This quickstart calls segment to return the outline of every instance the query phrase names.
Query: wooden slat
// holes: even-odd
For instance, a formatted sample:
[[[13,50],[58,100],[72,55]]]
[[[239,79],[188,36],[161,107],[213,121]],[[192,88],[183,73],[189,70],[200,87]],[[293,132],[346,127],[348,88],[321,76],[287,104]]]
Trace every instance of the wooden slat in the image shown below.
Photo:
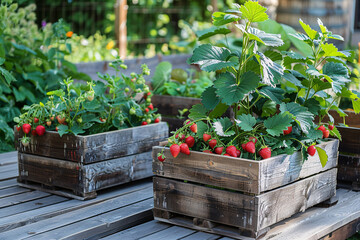
[[[16,187],[12,187],[3,189],[0,190],[0,199],[6,197],[14,195],[23,193],[31,191],[31,190],[24,188],[20,188],[22,187],[14,186]]]
[[[331,140],[318,146],[327,150],[329,158],[328,162],[324,168],[321,165],[318,154],[310,158],[302,164],[301,153],[297,152],[292,155],[281,155],[259,161],[235,158],[193,151],[188,156],[183,154],[176,158],[172,157],[169,148],[165,148],[164,152],[166,157],[166,161],[162,162],[157,160],[157,153],[162,152],[164,147],[153,147],[153,171],[155,175],[171,178],[191,181],[239,191],[257,194],[276,188],[317,173],[323,171],[333,168],[337,165],[338,147],[338,140]]]
[[[219,235],[216,235],[203,232],[197,232],[195,233],[183,238],[180,239],[182,240],[215,240],[221,238]]]
[[[120,240],[118,239],[134,240],[139,239],[146,236],[152,235],[152,234],[157,232],[171,227],[173,225],[166,224],[154,220],[148,222],[119,232],[103,238],[100,239],[103,240]]]
[[[358,233],[360,224],[360,217],[357,219],[334,231],[321,238],[321,240],[334,240],[347,239],[357,233]]]
[[[15,178],[11,179],[2,181],[0,181],[0,189],[2,189],[12,187],[17,186],[17,180]]]
[[[152,183],[147,180],[129,184],[125,187],[121,187],[113,188],[112,191],[105,191],[101,194],[95,199],[85,201],[71,200],[48,206],[42,208],[29,211],[2,218],[0,218],[0,232],[10,230],[18,227],[37,222],[53,217],[77,210],[83,208],[97,204],[101,204],[103,202],[113,198],[125,195],[145,189],[151,188]]]
[[[16,151],[12,151],[14,152],[2,153],[0,155],[0,166],[14,163],[17,163],[17,153]]]
[[[158,177],[154,177],[154,208],[198,218],[251,231],[255,236],[268,226],[280,221],[323,201],[335,195],[336,187],[336,169],[332,169],[327,171],[291,184],[265,193],[257,196],[249,196],[234,192],[226,191],[174,180]],[[164,217],[157,215],[155,210],[154,215],[160,220]],[[171,221],[171,218],[167,221]]]
[[[2,173],[13,172],[17,172],[18,170],[18,165],[14,163],[13,164],[3,165],[5,166],[0,166],[0,175],[4,174]]]
[[[58,187],[74,191],[75,194],[81,197],[86,197],[88,193],[92,193],[102,189],[140,179],[146,178],[152,176],[151,166],[152,162],[151,152],[145,152],[139,154],[83,165],[73,162],[27,154],[19,153],[19,162],[20,172],[19,181],[23,183],[30,181],[44,184],[49,186]],[[61,189],[57,191],[61,195]],[[43,191],[48,191],[45,187]]]
[[[145,218],[151,215],[152,204],[151,193],[148,188],[137,192],[131,193],[123,196],[108,200],[99,205],[98,204],[79,209],[56,217],[56,221],[42,221],[8,231],[0,234],[0,239],[3,237],[10,239],[25,237],[29,236],[27,232],[32,232],[30,239],[38,239],[36,240],[53,238],[58,239],[64,238],[71,239],[84,239],[110,231],[117,223],[117,221],[121,220],[121,224],[127,226],[130,222],[139,220],[142,216]],[[130,218],[136,214],[136,219],[132,219]],[[117,225],[121,231],[121,226]]]
[[[15,195],[2,198],[0,198],[0,208],[2,208],[18,204],[24,202],[30,201],[36,199],[42,198],[51,195],[49,194],[44,192],[38,191],[29,191],[31,192],[27,192]]]
[[[30,211],[48,206],[66,201],[70,200],[69,199],[62,197],[54,195],[52,195],[47,197],[41,198],[26,202],[22,202],[21,204],[14,205],[3,208],[0,209],[0,218],[1,218],[25,212]]]
[[[200,98],[183,97],[179,96],[156,95],[155,95],[151,98],[153,104],[156,109],[157,107],[159,113],[164,115],[177,116],[179,115],[179,111],[177,110],[181,110],[185,108],[189,109],[194,105],[202,103]]]
[[[351,153],[360,154],[360,128],[352,127],[337,127],[342,137],[342,141],[340,145],[339,150],[340,152]]]
[[[160,121],[160,123],[113,131],[85,136],[79,136],[65,135],[61,138],[58,133],[49,131],[43,136],[31,136],[31,141],[29,147],[24,147],[20,144],[18,139],[22,136],[22,132],[15,132],[15,139],[17,150],[21,153],[26,153],[76,162],[79,162],[87,164],[104,160],[118,158],[151,150],[152,146],[156,146],[160,142],[164,140],[168,137],[168,128],[166,123]]]
[[[142,240],[152,240],[156,239],[161,240],[174,240],[182,238],[190,235],[194,233],[195,231],[190,229],[174,226],[169,228],[168,228],[151,235],[146,237],[142,238]]]

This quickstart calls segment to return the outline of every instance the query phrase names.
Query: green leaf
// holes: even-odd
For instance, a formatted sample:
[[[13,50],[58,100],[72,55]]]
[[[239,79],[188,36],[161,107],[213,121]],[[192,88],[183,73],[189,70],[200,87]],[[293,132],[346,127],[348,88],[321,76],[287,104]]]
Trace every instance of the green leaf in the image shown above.
[[[300,19],[299,22],[305,32],[309,37],[312,41],[313,40],[316,38],[317,32],[318,31],[313,30],[310,26],[306,24]]]
[[[193,120],[197,120],[199,119],[206,118],[208,110],[201,104],[196,104],[189,110],[190,114],[189,113],[189,118]]]
[[[306,100],[303,105],[303,106],[307,108],[309,112],[310,112],[314,115],[317,116],[320,110],[321,109],[320,104],[316,99],[312,98],[311,98],[307,100]]]
[[[61,138],[65,133],[66,135],[68,133],[68,129],[69,130],[67,125],[59,125],[58,128],[58,132]]]
[[[230,14],[222,12],[214,12],[212,16],[214,26],[221,26],[232,22],[236,22],[236,21],[240,20],[240,17],[236,15],[232,14]]]
[[[360,99],[358,98],[356,99],[352,99],[352,102],[353,108],[356,114],[360,113]]]
[[[283,77],[284,79],[298,87],[303,87],[303,84],[302,86],[301,81],[296,78],[293,74],[286,72],[283,75]]]
[[[267,86],[264,87],[260,89],[259,93],[266,96],[276,103],[279,104],[281,103],[284,98],[284,95],[285,91],[283,89],[279,88],[275,88]]]
[[[34,94],[27,88],[23,86],[21,86],[20,85],[19,90],[30,102],[36,102],[36,98]]]
[[[291,45],[291,41],[287,33],[282,25],[278,23],[275,20],[269,19],[268,20],[261,22],[258,23],[258,28],[263,31],[269,33],[276,34],[280,34],[281,36],[281,38],[284,42],[284,44],[276,49],[283,51],[289,49]],[[275,60],[270,57],[274,62]]]
[[[313,128],[311,128],[308,132],[307,137],[311,140],[308,142],[313,142],[319,139],[322,139],[323,135],[323,132],[321,130],[317,130]]]
[[[330,134],[331,136],[335,136],[341,141],[342,140],[341,135],[337,128],[334,126],[333,130],[330,130]]]
[[[309,155],[306,148],[303,146],[301,148],[302,160],[304,161],[308,160]]]
[[[51,91],[46,94],[49,96],[54,95],[59,97],[63,97],[65,94],[65,93],[62,89],[58,89],[60,90]]]
[[[311,46],[305,41],[299,39],[293,36],[294,33],[296,36],[296,30],[289,26],[284,24],[281,24],[284,30],[284,31],[291,42],[296,48],[297,49],[306,56],[310,56],[313,54]],[[311,40],[309,39],[308,39],[309,41]]]
[[[279,34],[275,34],[267,33],[258,29],[250,27],[249,27],[246,33],[249,37],[250,40],[255,40],[267,46],[272,46],[277,47],[283,45],[284,43],[281,38],[281,35]],[[245,32],[245,26],[241,24],[236,24],[237,27],[244,32]]]
[[[318,156],[319,156],[322,167],[325,167],[328,161],[328,155],[327,157],[326,151],[321,148],[317,146],[315,146],[316,150],[317,150]]]
[[[327,43],[323,44],[321,44],[321,47],[324,52],[323,58],[324,57],[348,57],[345,54],[339,51],[338,50],[335,45]]]
[[[218,105],[220,101],[219,97],[217,97],[216,92],[216,88],[213,86],[209,86],[211,87],[206,88],[202,94],[201,97],[201,102],[208,110],[212,110]]]
[[[228,118],[221,118],[219,119],[213,123],[213,126],[217,135],[224,137],[226,137],[231,136],[235,134],[235,131],[231,130],[231,129],[233,125],[230,119]]]
[[[266,128],[266,130],[270,135],[275,136],[279,136],[284,133],[283,132],[284,130],[288,130],[286,129],[291,126],[292,118],[290,115],[285,113],[280,113],[282,114],[273,115],[275,116],[269,118],[264,121],[264,125]]]
[[[277,111],[277,105],[274,101],[270,100],[269,100],[267,101],[266,101],[262,107],[262,111],[261,116],[263,117],[267,117],[272,115],[276,113]]]
[[[256,118],[249,114],[242,114],[237,117],[237,119],[235,119],[237,126],[239,126],[242,130],[247,131],[252,131],[256,123]]]
[[[85,133],[85,132],[82,128],[81,126],[75,124],[75,125],[72,126],[71,131],[75,136],[79,135],[80,134]]]
[[[213,46],[209,44],[203,44],[205,45],[201,45],[195,49],[194,48],[193,54],[191,58],[187,61],[191,64],[199,64],[202,70],[207,71],[209,72],[219,70],[228,67],[233,67],[237,65],[237,62],[228,61],[227,59],[231,53],[228,49],[220,47]]]
[[[164,61],[164,62],[159,63],[156,68],[153,76],[151,82],[152,80],[152,86],[155,92],[160,87],[167,81],[169,81],[171,72],[172,70],[172,64],[169,62]]]
[[[232,31],[225,27],[221,27],[213,26],[209,28],[199,31],[196,32],[196,34],[198,38],[199,41],[206,39],[215,35],[221,34],[225,35],[231,33],[231,32]]]
[[[348,69],[342,64],[341,63],[327,62],[323,67],[323,73],[329,76],[338,75],[343,76],[347,78],[349,77],[348,73]]]
[[[251,72],[245,72],[241,77],[239,86],[236,83],[236,79],[232,74],[228,73],[224,73],[218,76],[218,77],[214,84],[217,90],[216,92],[219,96],[222,102],[228,105],[231,105],[243,99],[249,92],[253,90],[258,86],[259,78],[255,73]]]
[[[8,85],[9,84],[12,82],[13,82],[17,81],[11,73],[9,72],[4,68],[0,67],[0,72],[3,76],[5,79]]]
[[[14,86],[12,89],[13,91],[14,97],[15,95],[16,102],[20,102],[24,101],[26,97],[22,92],[18,91],[18,88],[17,90]]]
[[[266,57],[263,53],[259,52],[257,52],[261,66],[262,72],[262,82],[267,85],[269,85],[273,87],[280,82],[281,79],[284,71],[282,66],[274,62],[269,58]]]
[[[212,119],[220,117],[226,112],[229,107],[229,106],[225,104],[220,102],[215,108],[209,115],[209,118]]]
[[[197,131],[196,135],[200,138],[202,138],[203,134],[208,131],[208,125],[202,121],[198,121],[200,122],[197,122]]]
[[[266,8],[262,6],[257,2],[252,1],[248,1],[243,5],[241,6],[239,10],[240,10],[242,14],[242,18],[246,18],[251,22],[260,22],[264,21],[268,19],[268,15],[266,13]]]
[[[300,105],[300,104],[293,102],[289,102],[291,103],[282,103],[280,106],[280,110],[282,113],[289,112],[295,121],[299,124],[301,128],[304,133],[308,133],[313,123],[314,115],[310,112],[309,112],[307,108]]]
[[[16,48],[16,49],[24,51],[36,56],[37,55],[36,52],[29,48],[23,45],[20,45],[13,42],[10,43]]]

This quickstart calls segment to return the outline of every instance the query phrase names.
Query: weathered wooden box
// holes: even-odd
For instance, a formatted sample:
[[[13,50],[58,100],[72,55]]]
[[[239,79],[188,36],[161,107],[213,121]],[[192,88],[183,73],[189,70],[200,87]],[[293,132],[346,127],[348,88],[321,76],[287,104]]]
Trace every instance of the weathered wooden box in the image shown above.
[[[159,95],[154,95],[152,98],[152,102],[155,108],[158,108],[158,112],[162,115],[162,121],[168,122],[170,131],[174,131],[179,128],[183,126],[183,123],[186,119],[189,113],[184,114],[184,118],[180,119],[179,117],[179,110],[187,109],[190,110],[192,106],[201,103],[201,98],[195,98],[175,96]]]
[[[18,151],[18,155],[19,173],[18,182],[24,186],[36,188],[54,193],[81,199],[87,199],[96,197],[96,192],[99,190],[132,181],[152,176],[152,170],[151,166],[152,162],[151,149],[160,142],[165,140],[168,136],[168,128],[166,123],[162,122],[160,123],[120,130],[85,136],[79,136],[65,135],[62,137],[56,132],[47,132],[42,136],[31,136],[31,144],[26,148],[19,142],[23,134],[15,130],[15,144]]]
[[[348,127],[337,126],[338,129],[342,137],[342,141],[340,142],[339,151],[338,176],[339,185],[359,191],[360,189],[360,115],[355,114],[353,111],[343,111],[348,115],[346,118],[346,124],[350,126]],[[338,124],[343,123],[343,119],[334,111],[330,111],[330,113],[334,118],[335,123]]]
[[[161,147],[154,147],[153,152],[154,192],[154,215],[156,219],[187,227],[237,238],[246,237],[258,238],[267,232],[270,226],[284,219],[335,196],[338,152],[339,140],[332,140],[319,145],[327,152],[329,157],[328,162],[324,168],[322,167],[317,153],[302,164],[300,152],[290,155],[282,155],[259,161],[248,160],[192,151],[189,156],[181,155],[176,158],[172,158],[168,148],[165,149],[166,160],[162,163],[156,159],[157,152],[163,151]]]

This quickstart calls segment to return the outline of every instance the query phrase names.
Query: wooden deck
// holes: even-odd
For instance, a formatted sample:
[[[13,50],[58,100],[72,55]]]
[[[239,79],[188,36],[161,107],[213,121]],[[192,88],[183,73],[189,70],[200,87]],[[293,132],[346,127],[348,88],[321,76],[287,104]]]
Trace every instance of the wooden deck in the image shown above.
[[[151,179],[136,182],[122,186],[101,191],[95,199],[85,201],[75,200],[21,187],[17,183],[16,178],[18,174],[17,165],[17,152],[0,154],[0,240],[29,239],[91,239],[114,240],[142,239],[155,240],[161,239],[168,240],[176,239],[191,240],[217,239],[226,240],[232,239],[214,234],[201,232],[186,228],[159,222],[153,219],[152,213],[153,199],[152,183]],[[269,240],[306,239],[330,239],[339,240],[347,238],[356,232],[360,225],[360,193],[338,188],[337,193],[339,200],[337,204],[329,208],[314,207],[274,226],[263,239]]]

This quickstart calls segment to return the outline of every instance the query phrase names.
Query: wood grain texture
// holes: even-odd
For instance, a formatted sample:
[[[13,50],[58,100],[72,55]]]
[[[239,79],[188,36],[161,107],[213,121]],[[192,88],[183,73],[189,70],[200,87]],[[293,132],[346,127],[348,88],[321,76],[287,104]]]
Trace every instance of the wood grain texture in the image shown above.
[[[266,228],[282,220],[330,198],[335,195],[336,189],[336,168],[318,174],[277,189],[255,196],[251,196],[235,192],[217,189],[208,187],[160,177],[154,177],[154,208],[172,213],[203,219],[229,226],[240,228],[241,234],[245,233],[250,237],[257,237],[262,234]],[[171,216],[167,219],[156,211],[154,211],[154,215],[157,219],[171,222]],[[210,232],[215,233],[209,228],[204,228]]]
[[[152,162],[151,152],[147,152],[138,154],[84,165],[80,163],[66,161],[22,153],[19,153],[19,182],[27,184],[34,182],[48,186],[62,188],[70,190],[76,195],[86,198],[96,197],[90,194],[92,193],[107,188],[140,179],[146,178],[152,176],[151,166]],[[50,192],[61,194],[61,188],[58,192],[52,191]],[[44,186],[43,190],[48,191]],[[69,197],[70,195],[63,195]],[[63,191],[64,194],[67,192]]]
[[[189,109],[194,105],[202,103],[200,98],[183,97],[179,96],[156,95],[155,95],[151,98],[153,104],[155,108],[158,108],[158,112],[163,115],[179,116],[179,111],[177,110],[181,110],[185,108]]]
[[[318,145],[327,151],[329,158],[328,162],[324,168],[322,167],[317,153],[302,164],[301,154],[298,152],[291,155],[281,155],[259,161],[235,158],[205,153],[192,151],[189,156],[182,154],[174,159],[167,147],[164,151],[166,158],[164,162],[157,161],[157,154],[164,149],[161,147],[153,147],[153,169],[154,175],[177,179],[186,180],[215,186],[250,193],[258,194],[294,182],[299,179],[305,178],[314,174],[336,167],[338,155],[338,140],[332,140]]]
[[[352,127],[339,127],[341,126],[337,127],[342,137],[342,140],[339,149],[340,152],[351,153],[360,154],[360,128]]]
[[[61,138],[58,133],[49,131],[43,136],[31,136],[31,142],[28,148],[23,147],[20,143],[20,138],[22,137],[22,133],[15,130],[15,143],[16,147],[19,152],[54,158],[87,164],[104,160],[117,158],[144,152],[151,150],[152,146],[156,146],[160,142],[165,140],[168,136],[168,125],[164,122],[160,122],[160,123],[113,131],[85,136],[81,136],[65,135]]]

